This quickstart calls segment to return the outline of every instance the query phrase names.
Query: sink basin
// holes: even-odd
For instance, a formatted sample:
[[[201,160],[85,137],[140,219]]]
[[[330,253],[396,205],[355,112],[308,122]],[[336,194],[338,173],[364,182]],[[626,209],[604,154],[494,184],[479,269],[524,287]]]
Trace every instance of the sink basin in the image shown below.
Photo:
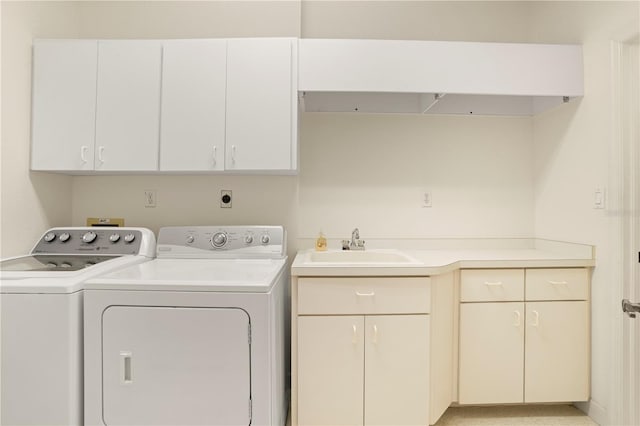
[[[340,251],[310,252],[308,259],[308,263],[321,264],[332,264],[347,265],[351,264],[364,265],[369,265],[374,266],[380,264],[386,265],[393,264],[415,264],[420,262],[396,250],[367,250],[363,251]]]

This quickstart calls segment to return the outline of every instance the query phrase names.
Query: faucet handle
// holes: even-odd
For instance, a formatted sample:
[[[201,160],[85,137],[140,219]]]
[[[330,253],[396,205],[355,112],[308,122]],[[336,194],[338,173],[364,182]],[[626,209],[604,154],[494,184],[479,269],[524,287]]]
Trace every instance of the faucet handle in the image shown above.
[[[350,248],[350,240],[345,239],[343,240],[342,241],[342,250],[349,250]]]

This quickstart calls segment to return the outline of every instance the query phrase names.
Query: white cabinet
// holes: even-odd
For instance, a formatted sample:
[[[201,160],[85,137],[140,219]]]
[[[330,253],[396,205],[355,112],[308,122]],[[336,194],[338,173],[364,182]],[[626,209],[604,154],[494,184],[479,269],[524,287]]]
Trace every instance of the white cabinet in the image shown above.
[[[160,101],[161,44],[155,41],[39,40],[34,42],[34,64],[31,169],[36,170],[79,172],[89,171],[157,171],[158,154]]]
[[[589,398],[589,335],[588,270],[584,268],[561,269],[463,270],[461,274],[460,339],[459,354],[459,404],[523,403],[583,401]]]
[[[218,40],[172,40],[163,42],[161,139],[160,146],[160,171],[224,171],[226,90],[226,39]]]
[[[429,424],[429,388],[430,278],[403,277],[327,278],[299,278],[297,289],[297,315],[294,319],[296,334],[294,347],[296,367],[293,375],[295,383],[295,418],[300,425],[362,424],[367,425],[404,425]],[[401,300],[407,301],[403,307]]]
[[[298,168],[297,137],[298,116],[297,97],[297,41],[292,38],[173,40],[42,40],[34,42],[32,170],[79,172],[186,172],[191,173],[224,171],[247,172],[293,172]]]
[[[230,39],[228,43],[227,62],[227,100],[225,165],[228,170],[238,171],[259,170],[295,170],[297,165],[297,42],[292,39]]]
[[[99,41],[97,99],[95,169],[99,171],[153,171],[158,169],[158,156],[160,121],[160,87],[162,47],[160,41],[150,40],[113,40],[115,41]]]
[[[96,84],[98,43],[94,40],[35,40],[33,46],[33,87],[32,110],[32,143],[31,170],[51,170],[62,171],[93,170],[96,100]]]

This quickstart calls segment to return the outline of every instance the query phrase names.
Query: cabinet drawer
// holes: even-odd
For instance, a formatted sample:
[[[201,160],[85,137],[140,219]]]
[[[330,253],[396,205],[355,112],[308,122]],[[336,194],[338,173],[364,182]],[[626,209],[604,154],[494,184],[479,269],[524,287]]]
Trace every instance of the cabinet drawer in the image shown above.
[[[461,302],[503,301],[520,301],[524,300],[524,269],[469,269],[461,271]]]
[[[552,269],[526,269],[526,300],[587,300],[589,295],[589,272],[587,268],[569,268],[567,269],[556,268]]]
[[[298,283],[298,313],[303,315],[308,314],[393,314],[426,313],[430,312],[430,279],[426,277],[404,277],[342,278],[324,277],[322,278],[299,278]]]

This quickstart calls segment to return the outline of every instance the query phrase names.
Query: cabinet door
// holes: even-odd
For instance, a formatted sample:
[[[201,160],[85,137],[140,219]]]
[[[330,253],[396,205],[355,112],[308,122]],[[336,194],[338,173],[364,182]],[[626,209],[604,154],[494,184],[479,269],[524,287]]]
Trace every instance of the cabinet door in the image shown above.
[[[227,74],[226,170],[289,170],[296,167],[296,154],[293,148],[295,127],[297,120],[296,98],[297,94],[297,74],[294,60],[294,42],[289,39],[233,39],[228,41]]]
[[[96,100],[97,41],[87,40],[36,40],[33,45],[32,145],[31,160],[31,170],[43,170],[76,171],[93,169]]]
[[[163,47],[162,84],[162,103],[160,155],[160,170],[173,171],[207,171],[224,169],[226,62],[226,40],[174,40],[164,42]]]
[[[525,402],[551,402],[584,401],[589,399],[589,338],[588,303],[584,301],[557,301],[555,302],[528,302],[526,309],[527,327],[526,331],[525,378]]]
[[[160,106],[161,42],[154,40],[120,40],[116,41],[100,41],[98,47],[98,68],[95,169],[103,171],[149,171],[158,169],[158,161]]]
[[[524,302],[510,302],[508,303],[463,303],[460,307],[459,385],[459,404],[508,403],[523,403],[524,331]]]
[[[299,425],[363,425],[364,345],[364,316],[300,316],[298,320],[298,419]]]
[[[365,363],[364,422],[367,426],[380,425],[429,425],[429,380],[428,367],[429,315],[388,315],[386,316],[365,316]]]

